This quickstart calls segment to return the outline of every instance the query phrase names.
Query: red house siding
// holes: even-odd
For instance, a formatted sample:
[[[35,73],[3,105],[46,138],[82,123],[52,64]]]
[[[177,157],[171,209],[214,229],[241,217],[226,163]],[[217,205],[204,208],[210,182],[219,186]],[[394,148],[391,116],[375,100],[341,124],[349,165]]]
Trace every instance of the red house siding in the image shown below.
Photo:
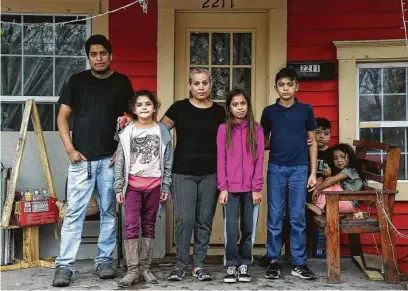
[[[303,60],[336,60],[336,50],[331,41],[338,40],[395,39],[404,37],[401,27],[400,3],[396,0],[391,1],[377,0],[307,0],[288,0],[288,61]],[[110,15],[109,24],[109,31],[110,39],[113,45],[113,68],[129,76],[135,90],[146,89],[157,92],[157,1],[149,1],[148,14],[144,14],[138,5],[126,9]],[[314,106],[316,117],[327,117],[333,124],[333,134],[332,143],[338,143],[338,80],[319,82],[302,82],[298,96],[301,100]],[[395,207],[394,224],[403,234],[408,234],[408,202],[398,202]],[[396,237],[396,251],[399,260],[408,253],[408,239]],[[362,235],[364,250],[376,254],[377,250],[372,234]],[[110,10],[129,3],[127,0],[110,1]],[[408,274],[408,258],[399,261],[400,271]],[[342,247],[342,254],[347,254],[349,249]],[[347,237],[342,237],[342,243],[347,244]],[[378,235],[374,239],[379,242]]]
[[[124,10],[119,11],[110,15],[109,20],[109,38],[112,43],[113,49],[113,60],[112,67],[116,70],[127,75],[131,80],[134,90],[147,89],[156,92],[157,88],[157,48],[156,44],[157,40],[157,1],[149,1],[148,8],[148,13],[145,15],[138,4],[132,6]],[[129,0],[117,0],[109,2],[110,10],[120,7],[129,3]]]
[[[328,0],[288,0],[288,61],[309,60],[336,60],[336,48],[331,41],[352,40],[391,39],[399,39],[404,38],[404,33],[401,28],[402,24],[400,1],[366,0]],[[338,80],[332,81],[317,81],[301,82],[298,95],[299,99],[314,106],[316,117],[327,117],[334,125],[332,143],[338,143]],[[397,202],[395,206],[393,222],[398,229],[407,236],[408,232],[408,202]],[[399,261],[400,271],[408,274],[408,258],[403,259],[408,253],[408,240],[396,236],[396,256]],[[380,241],[378,236],[374,237],[370,234],[361,235],[364,245],[363,250],[377,255],[376,243]],[[350,252],[347,247],[347,236],[343,236],[342,241],[342,254],[346,255]]]

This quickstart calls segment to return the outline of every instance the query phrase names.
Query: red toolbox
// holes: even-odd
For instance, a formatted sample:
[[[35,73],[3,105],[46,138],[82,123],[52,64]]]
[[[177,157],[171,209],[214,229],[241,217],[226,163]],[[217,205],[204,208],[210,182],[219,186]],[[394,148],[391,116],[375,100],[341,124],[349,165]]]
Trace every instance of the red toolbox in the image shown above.
[[[14,220],[14,224],[22,226],[34,226],[39,225],[56,223],[58,220],[59,212],[56,204],[57,198],[49,198],[44,200],[39,200],[27,202],[28,201],[19,201],[15,202]]]

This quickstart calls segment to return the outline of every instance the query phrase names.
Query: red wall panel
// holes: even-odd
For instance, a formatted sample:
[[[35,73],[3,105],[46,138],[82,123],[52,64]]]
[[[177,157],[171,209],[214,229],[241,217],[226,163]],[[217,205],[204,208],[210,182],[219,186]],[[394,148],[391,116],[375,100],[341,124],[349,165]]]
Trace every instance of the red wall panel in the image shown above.
[[[307,60],[336,60],[336,51],[333,41],[350,40],[391,39],[399,39],[404,38],[404,33],[401,28],[402,24],[400,1],[366,0],[307,0],[288,0],[288,61]],[[317,117],[325,117],[332,121],[333,129],[331,144],[338,142],[338,80],[316,81],[300,82],[300,91],[297,95],[301,101],[311,104]],[[407,236],[408,232],[408,202],[397,202],[395,206],[393,222],[398,229]],[[400,271],[408,274],[408,258],[402,259],[403,256],[408,254],[408,240],[401,237],[396,237],[396,252]],[[372,234],[365,234],[361,236],[364,251],[374,254],[378,254]],[[342,254],[346,256],[349,252],[346,244],[348,241],[347,236],[342,236]],[[379,244],[379,237],[375,236],[377,244]],[[381,251],[381,245],[377,246]]]
[[[149,1],[148,8],[148,13],[144,14],[138,4],[132,6],[124,10],[119,11],[110,15],[109,22],[109,37],[113,47],[113,60],[112,67],[116,70],[129,76],[134,90],[147,89],[156,92],[157,88],[157,48],[156,44],[157,40],[157,1]],[[129,0],[116,0],[110,2],[110,10],[120,7],[129,3]]]

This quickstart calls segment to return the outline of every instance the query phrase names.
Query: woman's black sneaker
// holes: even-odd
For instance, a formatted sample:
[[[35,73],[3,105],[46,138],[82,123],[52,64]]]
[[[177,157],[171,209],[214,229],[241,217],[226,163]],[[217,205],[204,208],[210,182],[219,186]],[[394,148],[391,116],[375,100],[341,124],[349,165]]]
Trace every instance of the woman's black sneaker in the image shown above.
[[[270,263],[267,269],[265,274],[265,278],[270,279],[278,279],[282,277],[282,272],[281,267],[278,262],[272,262],[274,263]]]
[[[237,281],[237,268],[234,266],[229,266],[227,269],[226,275],[224,277],[224,282],[227,283],[236,283]]]
[[[192,276],[196,278],[200,281],[211,281],[212,279],[212,278],[211,274],[208,273],[203,270],[203,268],[199,268],[199,269],[195,271],[193,269],[192,274]]]
[[[185,272],[183,270],[177,269],[173,269],[170,273],[168,277],[168,280],[171,281],[181,281],[185,276]]]
[[[248,270],[248,266],[246,265],[240,265],[238,268],[238,281],[241,282],[251,282],[251,276],[249,274]]]
[[[307,265],[294,265],[291,272],[292,275],[306,280],[310,280],[315,279],[315,274],[311,271],[308,269]]]

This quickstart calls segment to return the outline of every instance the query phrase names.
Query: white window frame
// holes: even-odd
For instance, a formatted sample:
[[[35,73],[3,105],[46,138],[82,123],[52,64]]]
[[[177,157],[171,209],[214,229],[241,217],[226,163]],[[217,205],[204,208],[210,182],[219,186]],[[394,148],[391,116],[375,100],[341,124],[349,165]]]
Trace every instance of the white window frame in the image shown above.
[[[24,96],[0,95],[1,99],[1,102],[24,102],[29,99],[33,99],[39,103],[56,103],[60,97],[55,94],[55,72],[53,72],[53,96]],[[90,14],[65,14],[57,13],[53,14],[47,13],[3,13],[9,15],[16,15],[45,16],[49,16],[53,17],[53,22],[55,22],[55,17],[65,16],[72,17],[88,17]],[[87,56],[63,56],[55,55],[55,48],[52,55],[25,55],[22,47],[22,54],[1,54],[1,56],[14,57],[52,57],[53,61],[53,69],[55,69],[55,57],[72,58],[82,58]],[[86,39],[91,36],[92,28],[89,18],[86,22]],[[21,81],[22,93],[24,93],[24,61],[22,61],[21,68],[22,79]],[[22,30],[21,38],[23,43],[24,35],[24,30]],[[89,69],[89,62],[86,61],[86,68]],[[55,37],[55,26],[53,26],[53,33]]]
[[[24,54],[24,49],[23,45],[21,47],[21,54],[1,54],[1,56],[14,57],[22,57],[21,68],[21,93],[24,94],[24,57],[43,57],[52,58],[53,65],[52,86],[53,96],[31,96],[21,95],[17,96],[7,95],[0,95],[1,102],[8,103],[22,103],[29,99],[33,99],[39,104],[55,104],[58,102],[59,96],[56,95],[55,84],[56,79],[55,72],[55,65],[56,57],[85,59],[85,65],[88,70],[90,66],[86,55],[82,56],[58,55],[55,54],[55,47],[52,55],[28,55]],[[66,16],[71,17],[89,17],[91,14],[77,13],[73,14],[53,13],[37,13],[3,13],[9,15],[14,15],[23,16],[27,15],[34,16],[51,16],[53,19],[53,23],[55,23],[55,17],[62,17]],[[86,34],[85,39],[91,36],[92,32],[92,23],[90,19],[86,19]],[[55,106],[52,106],[53,115],[52,120],[53,126],[51,131],[57,131],[55,126],[56,122],[57,114]],[[21,40],[22,44],[24,40],[24,29],[22,29],[21,36]],[[53,37],[55,42],[55,31],[56,27],[54,24],[53,29]],[[25,109],[23,104],[22,111]]]
[[[358,65],[368,63],[378,65],[389,63],[408,63],[408,50],[404,39],[392,39],[390,40],[375,40],[353,41],[335,41],[333,42],[337,49],[337,56],[339,68],[339,141],[352,144],[352,141],[359,138],[359,125],[358,106],[359,102],[358,87]],[[403,201],[408,201],[408,180],[400,180],[397,187],[399,192],[396,196],[396,200]],[[350,110],[350,106],[355,106],[357,110]],[[385,123],[384,125],[390,125]]]
[[[358,122],[357,131],[357,135],[360,139],[360,129],[367,128],[407,128],[408,131],[408,120],[404,121],[360,121],[359,111],[359,98],[357,101],[357,118]],[[357,81],[356,88],[356,94],[360,97],[359,90],[359,69],[362,68],[399,68],[397,67],[408,68],[408,62],[397,62],[377,63],[373,63],[357,63],[356,77]],[[406,74],[405,79],[406,88],[407,92],[405,93],[406,105],[406,116],[408,119],[408,74]],[[405,167],[404,172],[407,173],[408,169],[406,147],[402,151],[404,162]],[[404,144],[407,145],[407,132],[404,137]],[[408,183],[408,180],[399,180],[399,182]],[[381,155],[381,162],[383,159],[383,155]]]

